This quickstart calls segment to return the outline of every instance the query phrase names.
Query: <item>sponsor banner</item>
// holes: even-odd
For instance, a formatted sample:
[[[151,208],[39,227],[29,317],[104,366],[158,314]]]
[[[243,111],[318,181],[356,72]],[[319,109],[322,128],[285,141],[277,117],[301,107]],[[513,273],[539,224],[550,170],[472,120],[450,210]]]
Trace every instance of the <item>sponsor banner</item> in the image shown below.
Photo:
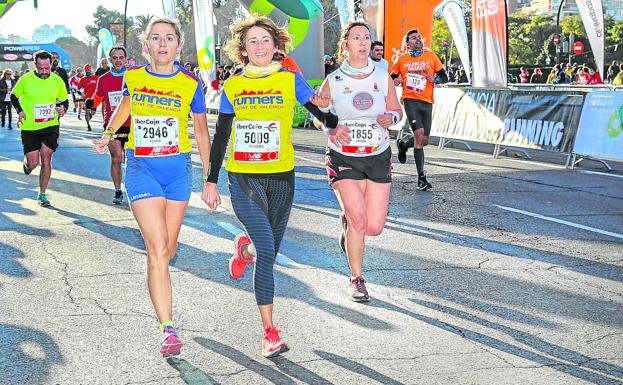
[[[204,83],[209,85],[211,81],[216,78],[215,71],[215,58],[214,21],[212,0],[193,0],[194,21],[195,35],[197,51],[197,57],[202,79]]]
[[[389,21],[380,27],[385,29],[381,33],[382,39],[377,39],[385,42],[385,58],[391,65],[393,61],[393,56],[399,52],[404,50],[403,44],[405,35],[410,29],[417,29],[424,38],[424,46],[430,48],[432,40],[432,27],[434,10],[443,0],[419,0],[415,1],[397,0],[362,0],[360,4],[369,3],[379,3],[379,8],[384,6],[384,13],[380,17]],[[369,23],[368,19],[364,19]]]
[[[359,4],[364,20],[368,24],[373,28],[372,39],[375,40],[383,41],[385,22],[385,0],[362,0]]]
[[[355,21],[355,15],[354,0],[335,0],[335,6],[338,11],[340,22],[343,29],[349,22]]]
[[[617,92],[601,91],[591,93],[586,97],[573,152],[581,155],[604,159],[619,160],[623,160],[623,92]]]
[[[449,1],[444,5],[443,12],[444,17],[452,35],[461,61],[469,82],[471,82],[471,69],[467,31],[464,16],[464,11],[460,4],[455,1]]]
[[[472,84],[476,87],[502,87],[507,85],[507,21],[505,0],[472,0],[472,40],[473,80]]]
[[[28,43],[26,44],[0,44],[0,62],[16,62],[32,61],[34,53],[40,50],[45,50],[49,52],[54,51],[59,53],[60,65],[67,70],[72,69],[70,56],[59,46],[53,43]]]
[[[474,141],[516,147],[538,149],[563,152],[571,152],[578,126],[585,95],[573,95],[552,91],[534,91],[482,89],[471,88],[448,88],[436,90],[436,100],[433,111],[433,124],[432,135],[447,138]]]
[[[598,73],[604,73],[604,40],[605,28],[604,23],[602,1],[600,0],[575,0],[584,25],[598,69]]]

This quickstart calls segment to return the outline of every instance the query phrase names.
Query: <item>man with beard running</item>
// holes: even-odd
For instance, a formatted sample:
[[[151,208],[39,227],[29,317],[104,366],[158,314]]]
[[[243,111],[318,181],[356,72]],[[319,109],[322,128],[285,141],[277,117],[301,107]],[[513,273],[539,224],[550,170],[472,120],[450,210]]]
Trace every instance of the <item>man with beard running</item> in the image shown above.
[[[86,64],[84,67],[85,75],[79,82],[77,87],[82,90],[85,98],[88,99],[92,99],[96,89],[98,78],[96,75],[92,73],[92,69],[90,65]],[[95,111],[85,107],[85,118],[87,125],[88,131],[91,131],[90,121]]]
[[[58,146],[59,130],[59,117],[63,116],[68,107],[67,93],[64,82],[59,76],[51,72],[52,64],[52,55],[46,51],[39,51],[34,54],[35,70],[31,71],[20,77],[11,94],[11,103],[18,113],[18,124],[21,130],[21,137],[25,156],[23,164],[24,173],[28,175],[41,163],[41,168],[39,179],[40,191],[38,195],[39,206],[48,207],[50,203],[46,195],[46,191],[51,174],[51,156]]]
[[[99,78],[93,99],[86,99],[85,106],[87,110],[95,110],[101,102],[103,106],[104,129],[108,126],[114,111],[119,104],[123,96],[123,81],[127,68],[126,49],[121,46],[114,46],[109,51],[109,59],[112,64],[110,71],[106,72]],[[122,169],[121,168],[124,158],[124,146],[128,139],[128,135],[130,131],[130,118],[129,116],[113,136],[113,140],[108,141],[108,149],[111,157],[110,172],[113,182],[115,190],[114,196],[112,200],[112,204],[119,204],[123,203],[123,194],[121,190]],[[111,135],[112,132],[103,131]]]
[[[69,78],[67,72],[60,64],[60,57],[58,53],[54,51],[50,53],[52,57],[52,67],[51,71],[61,77],[65,85],[67,91],[68,93],[70,89],[69,84]]]
[[[409,148],[414,147],[414,155],[418,176],[418,190],[425,191],[433,186],[428,182],[424,170],[424,146],[428,145],[432,124],[432,111],[434,84],[437,75],[443,84],[449,80],[440,59],[433,52],[424,49],[423,37],[419,33],[417,29],[411,29],[405,36],[404,41],[407,47],[408,51],[397,58],[393,64],[391,76],[396,86],[402,84],[403,88],[402,100],[409,125],[413,133],[413,137],[406,141],[397,139],[398,159],[400,163],[406,163],[406,153]]]

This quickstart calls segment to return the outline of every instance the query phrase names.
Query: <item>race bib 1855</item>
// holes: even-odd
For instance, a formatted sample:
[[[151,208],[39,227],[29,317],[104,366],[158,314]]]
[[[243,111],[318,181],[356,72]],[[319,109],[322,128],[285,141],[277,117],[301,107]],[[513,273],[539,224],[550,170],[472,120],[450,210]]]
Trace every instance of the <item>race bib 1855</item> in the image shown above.
[[[346,153],[361,154],[369,154],[374,152],[380,145],[382,141],[382,128],[376,121],[364,120],[344,120],[339,123],[346,125],[351,131],[350,135],[351,139],[349,145],[342,146],[342,152]]]

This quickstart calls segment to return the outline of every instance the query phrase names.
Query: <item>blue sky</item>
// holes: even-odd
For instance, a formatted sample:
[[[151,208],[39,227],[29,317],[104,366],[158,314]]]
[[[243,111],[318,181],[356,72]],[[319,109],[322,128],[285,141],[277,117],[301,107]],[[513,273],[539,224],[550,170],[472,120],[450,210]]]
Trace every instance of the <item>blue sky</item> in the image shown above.
[[[123,13],[125,0],[94,1],[90,0],[38,0],[39,5],[38,10],[34,8],[32,0],[23,0],[16,3],[0,20],[0,35],[6,36],[10,33],[16,34],[28,39],[32,39],[32,34],[35,29],[44,24],[54,25],[61,24],[72,30],[73,36],[86,41],[87,35],[84,27],[92,22],[92,16],[96,8],[100,5],[112,10],[116,10]],[[163,15],[161,0],[128,0],[128,16],[150,14]]]

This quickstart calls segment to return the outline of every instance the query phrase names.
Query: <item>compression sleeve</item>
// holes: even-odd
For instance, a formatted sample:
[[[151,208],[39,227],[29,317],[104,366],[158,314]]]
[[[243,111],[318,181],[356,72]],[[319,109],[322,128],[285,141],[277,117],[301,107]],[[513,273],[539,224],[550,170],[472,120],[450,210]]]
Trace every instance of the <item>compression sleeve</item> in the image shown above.
[[[337,128],[336,127],[338,123],[338,117],[330,112],[322,112],[319,107],[310,102],[308,102],[303,105],[307,110],[325,125],[329,129]]]
[[[213,183],[217,183],[220,171],[231,134],[233,121],[236,115],[232,113],[226,113],[220,112],[217,119],[216,128],[213,142],[211,146],[209,168],[207,181]]]
[[[11,102],[18,114],[23,111],[23,110],[20,104],[19,100],[17,96],[13,94],[11,94],[10,99],[11,97]]]

